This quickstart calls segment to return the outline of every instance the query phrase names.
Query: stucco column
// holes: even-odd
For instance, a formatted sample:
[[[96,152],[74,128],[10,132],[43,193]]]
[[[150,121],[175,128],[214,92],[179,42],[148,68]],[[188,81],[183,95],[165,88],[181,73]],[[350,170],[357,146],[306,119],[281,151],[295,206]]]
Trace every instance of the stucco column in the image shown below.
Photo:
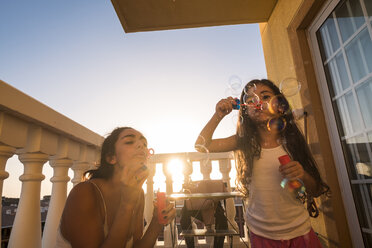
[[[1,145],[0,148],[0,195],[2,196],[3,185],[3,181],[7,178],[9,177],[9,173],[5,171],[5,168],[7,160],[14,155],[16,149],[12,147],[8,146],[5,146]],[[0,212],[2,212],[2,200],[0,203]],[[2,220],[2,215],[0,215],[0,223],[3,223],[1,222]],[[1,239],[1,231],[0,233],[0,241]]]
[[[36,248],[41,247],[41,224],[40,201],[41,182],[45,177],[42,173],[42,168],[44,164],[48,159],[48,155],[41,153],[26,153],[19,155],[19,160],[24,164],[24,174],[19,178],[22,183],[21,194],[18,207],[9,241],[8,247],[12,248],[25,247],[34,247]]]
[[[42,247],[54,247],[58,228],[61,216],[65,203],[67,196],[67,184],[70,179],[68,175],[68,171],[72,164],[72,160],[68,159],[55,159],[57,160],[52,160],[50,164],[53,169],[53,176],[50,180],[52,183],[52,193],[45,225],[43,234],[42,243]]]
[[[74,172],[74,178],[72,180],[73,186],[74,186],[82,181],[82,179],[84,172],[88,170],[90,166],[88,162],[75,162],[72,167],[72,169]]]
[[[235,206],[233,198],[229,198],[227,199],[226,200],[226,207],[228,222],[229,229],[231,229],[235,230],[239,233],[239,228],[235,220],[236,212]],[[229,159],[220,159],[219,162],[219,169],[222,175],[222,180],[227,184],[227,188],[228,192],[231,192],[230,178],[229,174],[231,170],[231,160]],[[234,237],[234,242],[239,242],[239,237],[235,236]]]

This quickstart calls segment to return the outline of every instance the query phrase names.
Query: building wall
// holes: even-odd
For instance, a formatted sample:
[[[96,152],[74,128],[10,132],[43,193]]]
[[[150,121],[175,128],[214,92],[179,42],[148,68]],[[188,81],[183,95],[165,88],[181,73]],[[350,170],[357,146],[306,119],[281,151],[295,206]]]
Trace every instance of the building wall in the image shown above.
[[[331,188],[332,192],[332,198],[321,197],[317,201],[321,213],[318,218],[312,220],[312,224],[315,231],[319,233],[319,237],[326,247],[352,247],[351,240],[340,190],[335,166],[324,116],[325,115],[320,98],[310,51],[306,35],[306,29],[312,22],[326,0],[279,0],[268,22],[260,24],[260,28],[268,78],[279,84],[283,79],[291,77],[296,78],[301,82],[301,92],[289,100],[293,108],[303,108],[307,111],[309,115],[307,119],[308,135],[307,135],[310,147],[316,161],[322,177]],[[304,127],[303,120],[300,126]]]

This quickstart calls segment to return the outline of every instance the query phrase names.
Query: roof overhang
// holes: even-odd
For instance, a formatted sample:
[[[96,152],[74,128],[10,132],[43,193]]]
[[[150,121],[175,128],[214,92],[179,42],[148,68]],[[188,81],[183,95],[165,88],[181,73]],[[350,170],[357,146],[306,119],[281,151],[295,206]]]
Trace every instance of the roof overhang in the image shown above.
[[[278,0],[111,0],[122,25],[126,33],[134,32],[190,28],[225,25],[267,22]]]

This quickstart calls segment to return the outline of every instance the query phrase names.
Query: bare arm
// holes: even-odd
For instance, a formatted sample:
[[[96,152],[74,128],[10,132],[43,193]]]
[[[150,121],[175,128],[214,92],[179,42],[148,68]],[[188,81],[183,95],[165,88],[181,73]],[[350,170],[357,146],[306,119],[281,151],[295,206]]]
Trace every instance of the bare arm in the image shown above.
[[[315,179],[309,174],[305,171],[304,174],[303,179],[302,179],[305,185],[306,189],[306,190],[311,196],[316,197],[320,196],[321,194],[321,185],[319,185],[317,184]]]
[[[220,100],[217,104],[215,113],[209,121],[202,130],[197,139],[195,143],[195,149],[200,152],[223,152],[232,151],[237,149],[237,139],[235,134],[229,137],[221,139],[212,139],[213,134],[222,119],[228,114],[232,111],[232,106],[233,98],[229,97],[230,98]]]

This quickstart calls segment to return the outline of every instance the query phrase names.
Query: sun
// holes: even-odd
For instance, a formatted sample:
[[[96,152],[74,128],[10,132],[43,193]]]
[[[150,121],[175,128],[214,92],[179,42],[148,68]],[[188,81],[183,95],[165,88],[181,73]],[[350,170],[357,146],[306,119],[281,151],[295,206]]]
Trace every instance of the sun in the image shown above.
[[[182,189],[182,185],[184,181],[184,175],[183,173],[185,164],[179,159],[172,159],[167,165],[167,169],[170,174],[172,178],[173,184],[173,192],[180,192]]]
[[[173,183],[173,192],[180,192],[182,189],[182,185],[184,181],[184,176],[183,171],[184,165],[180,159],[173,159],[168,163],[164,165],[158,162],[155,166],[155,172],[153,180],[154,183],[153,186],[154,191],[166,192],[166,177],[164,173],[163,166],[165,166],[165,169],[167,173],[169,173],[172,179]],[[143,186],[144,191],[146,192],[147,188],[145,183]]]

